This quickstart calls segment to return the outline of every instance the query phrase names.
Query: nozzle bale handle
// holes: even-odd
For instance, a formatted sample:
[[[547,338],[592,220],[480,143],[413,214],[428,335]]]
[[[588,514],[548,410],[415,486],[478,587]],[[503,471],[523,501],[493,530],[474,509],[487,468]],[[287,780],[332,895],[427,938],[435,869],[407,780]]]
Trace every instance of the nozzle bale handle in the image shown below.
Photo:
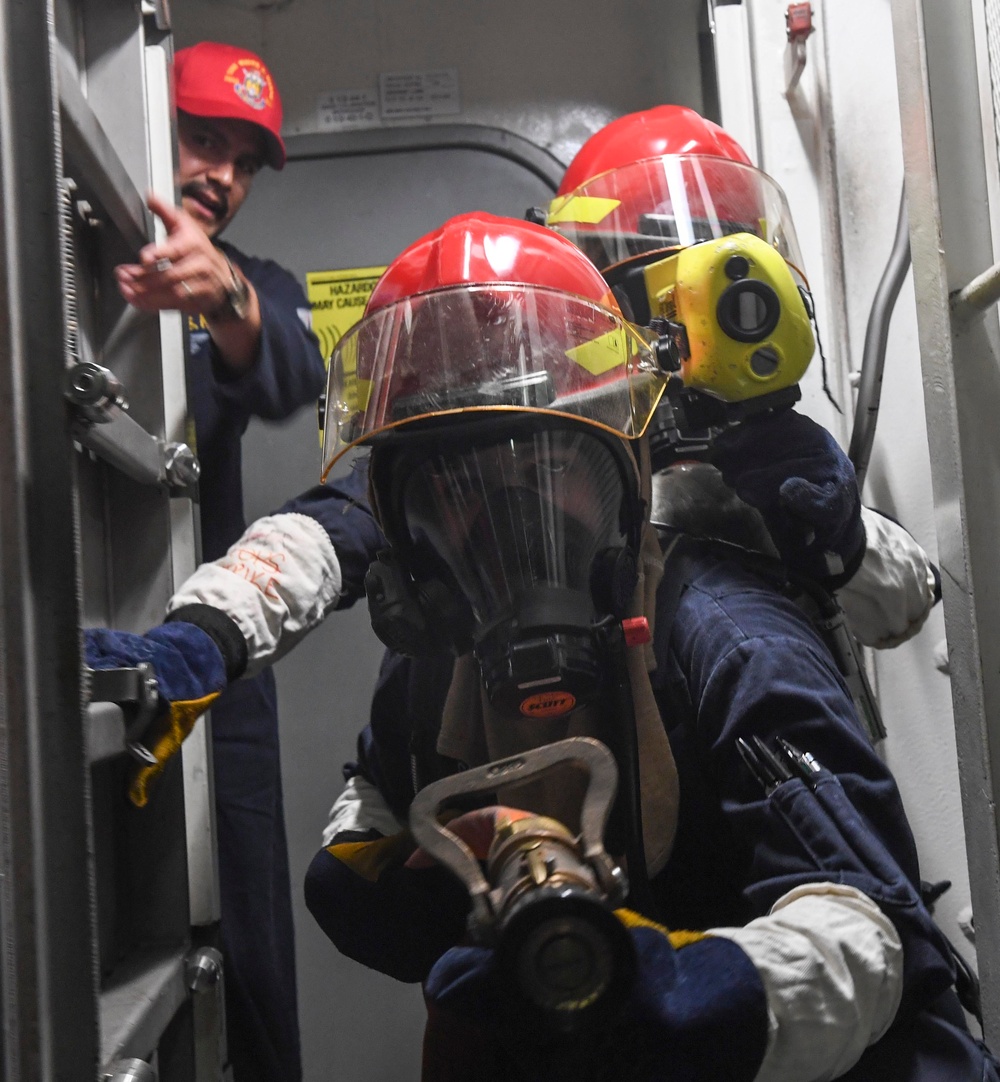
[[[488,940],[496,917],[489,895],[491,887],[473,853],[461,839],[438,821],[437,813],[448,800],[470,794],[494,792],[498,787],[532,780],[564,762],[585,767],[589,776],[580,816],[583,857],[593,868],[601,888],[612,901],[620,900],[626,892],[625,877],[603,848],[603,835],[617,786],[617,768],[611,752],[600,741],[577,736],[484,765],[432,783],[418,793],[411,804],[409,816],[410,829],[417,843],[431,856],[450,870],[467,887],[472,903],[470,926],[478,936]]]

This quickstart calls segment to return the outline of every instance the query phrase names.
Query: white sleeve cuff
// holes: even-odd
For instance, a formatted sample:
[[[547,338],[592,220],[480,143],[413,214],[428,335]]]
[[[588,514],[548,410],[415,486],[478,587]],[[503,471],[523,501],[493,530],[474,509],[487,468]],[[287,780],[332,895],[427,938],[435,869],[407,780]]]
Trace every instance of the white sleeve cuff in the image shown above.
[[[894,1018],[902,996],[903,950],[896,928],[871,899],[852,887],[820,882],[794,889],[777,901],[769,914],[741,928],[712,929],[709,934],[728,938],[741,947],[756,967],[766,990],[769,1018],[768,1048],[754,1082],[818,1082],[839,1077],[855,1064],[867,1048],[886,1032]]]
[[[836,594],[854,633],[864,645],[877,648],[888,648],[907,640],[920,631],[934,604],[935,578],[929,557],[905,529],[883,515],[863,507],[862,515],[866,536],[866,550],[861,565],[853,576]]]
[[[254,522],[221,559],[200,566],[172,597],[167,607],[168,613],[189,604],[208,604],[226,613],[237,624],[247,641],[249,661],[246,674],[253,675],[282,656],[323,619],[340,597],[343,579],[337,554],[325,530],[313,519],[305,515],[284,513],[265,517]]]
[[[344,789],[331,808],[328,822],[323,832],[323,847],[329,846],[337,835],[350,831],[364,831],[375,830],[384,837],[389,837],[405,829],[389,808],[379,790],[364,778],[356,775],[348,781]]]

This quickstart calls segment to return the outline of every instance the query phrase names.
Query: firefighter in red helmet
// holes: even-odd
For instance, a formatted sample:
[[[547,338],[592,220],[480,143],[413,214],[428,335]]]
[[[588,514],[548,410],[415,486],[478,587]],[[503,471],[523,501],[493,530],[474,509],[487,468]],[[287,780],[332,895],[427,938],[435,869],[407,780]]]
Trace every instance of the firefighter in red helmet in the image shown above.
[[[785,194],[774,180],[754,167],[740,145],[720,127],[684,106],[663,105],[616,119],[587,140],[572,161],[547,212],[546,223],[582,248],[606,276],[632,260],[739,233],[750,233],[766,241],[801,273],[802,261]]]
[[[928,557],[901,526],[862,506],[851,463],[828,431],[788,406],[799,396],[798,382],[813,353],[814,339],[807,326],[812,313],[804,266],[787,200],[778,183],[753,166],[740,145],[720,127],[685,106],[663,105],[618,118],[590,137],[575,156],[546,215],[547,224],[573,241],[595,261],[630,319],[667,329],[688,353],[677,361],[687,388],[680,396],[666,396],[650,431],[659,507],[666,505],[665,487],[683,484],[686,503],[729,503],[746,519],[748,506],[761,514],[765,527],[764,546],[773,545],[787,565],[836,591],[857,636],[868,645],[891,646],[916,632],[939,596],[939,579]],[[669,481],[663,470],[675,461],[694,457],[712,461],[674,471]],[[698,486],[709,486],[712,495],[699,499]],[[902,589],[884,587],[890,581],[905,583]]]
[[[622,318],[598,273],[571,244],[533,225],[476,214],[460,216],[411,246],[387,271],[362,320],[337,347],[328,406],[327,466],[350,445],[371,445],[371,502],[388,542],[367,583],[375,625],[390,646],[350,776],[306,881],[307,904],[329,937],[347,955],[402,980],[423,981],[430,1009],[423,1077],[500,1079],[917,1079],[932,1060],[946,1078],[993,1077],[993,1066],[955,1014],[948,946],[922,904],[911,837],[891,777],[866,738],[833,660],[809,622],[771,577],[698,540],[674,539],[662,551],[647,519],[644,432],[665,384],[652,337]],[[513,839],[525,817],[571,824],[563,842],[572,848],[580,781],[571,770],[514,786],[512,779],[531,750],[569,737],[612,746],[633,811],[612,821],[608,852],[625,867],[604,881],[607,924],[588,920],[579,891],[527,843],[515,910],[536,916],[511,949],[496,891],[476,896],[416,844],[405,826],[417,793],[448,778],[455,801],[446,831],[473,867]],[[652,642],[616,647],[625,622],[643,617],[653,629]],[[495,795],[477,808],[461,782],[486,776]],[[531,711],[540,688],[558,711]]]

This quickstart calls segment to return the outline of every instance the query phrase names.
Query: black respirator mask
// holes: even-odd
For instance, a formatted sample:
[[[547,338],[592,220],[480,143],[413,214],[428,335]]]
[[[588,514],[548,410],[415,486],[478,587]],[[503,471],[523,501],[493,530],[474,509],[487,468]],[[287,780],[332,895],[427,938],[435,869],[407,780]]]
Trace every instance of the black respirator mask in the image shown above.
[[[458,655],[474,650],[489,701],[498,711],[515,716],[556,717],[592,699],[601,685],[603,667],[597,637],[603,624],[625,616],[635,588],[642,513],[636,468],[624,441],[586,424],[507,414],[424,430],[410,429],[397,440],[374,446],[370,476],[372,492],[390,549],[373,564],[366,582],[373,628],[389,647],[412,656],[449,650]]]

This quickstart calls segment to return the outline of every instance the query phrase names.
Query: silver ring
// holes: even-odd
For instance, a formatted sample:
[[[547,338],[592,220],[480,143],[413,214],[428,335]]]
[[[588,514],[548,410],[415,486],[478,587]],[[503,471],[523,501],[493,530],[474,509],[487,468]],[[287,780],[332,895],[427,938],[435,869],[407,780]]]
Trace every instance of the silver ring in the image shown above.
[[[170,269],[171,265],[172,265],[170,259],[164,257],[157,260],[154,265],[154,269],[158,272],[164,272]]]
[[[189,297],[193,297],[193,292],[186,280],[181,280],[180,284]]]

